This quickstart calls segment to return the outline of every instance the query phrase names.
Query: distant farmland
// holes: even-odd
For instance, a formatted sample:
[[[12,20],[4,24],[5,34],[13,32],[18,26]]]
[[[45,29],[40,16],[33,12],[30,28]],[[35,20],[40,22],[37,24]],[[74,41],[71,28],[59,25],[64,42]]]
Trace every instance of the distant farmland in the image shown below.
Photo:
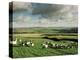
[[[68,28],[56,27],[52,28],[54,27],[35,27],[33,28],[13,28],[13,33],[17,34],[21,34],[24,33],[22,34],[29,33],[77,33],[78,32],[78,28],[74,27],[72,28]],[[11,27],[10,30],[12,29]]]

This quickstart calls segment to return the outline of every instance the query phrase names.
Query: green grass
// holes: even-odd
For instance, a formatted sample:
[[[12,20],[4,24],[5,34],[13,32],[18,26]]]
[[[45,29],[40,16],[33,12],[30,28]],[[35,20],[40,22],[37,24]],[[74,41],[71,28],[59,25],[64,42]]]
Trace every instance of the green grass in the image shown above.
[[[66,39],[77,39],[79,37],[75,36],[48,36],[48,38],[56,38],[61,39],[65,38]]]
[[[13,36],[13,40],[15,40],[16,36],[18,39],[27,40],[32,40],[32,42],[36,45],[33,47],[29,47],[17,46],[13,46],[13,50],[11,51],[10,49],[10,52],[14,52],[12,53],[13,57],[13,58],[17,58],[30,57],[36,57],[45,56],[49,56],[64,55],[68,55],[77,54],[78,53],[78,49],[77,45],[78,41],[73,41],[73,40],[78,40],[77,28],[64,28],[58,27],[54,28],[52,27],[48,28],[50,27],[44,28],[40,27],[37,27],[33,28],[13,28],[13,34],[9,34],[9,37]],[[42,48],[42,45],[41,44],[45,42],[46,42],[49,41],[52,43],[57,44],[66,44],[64,45],[69,44],[70,44],[71,40],[72,41],[75,43],[76,44],[73,44],[77,46],[73,48],[66,48],[62,49],[58,48],[59,49],[53,48]],[[54,41],[54,39],[51,40],[50,38],[56,38],[60,40],[61,41]],[[43,38],[46,37],[48,38]]]
[[[72,48],[70,48],[59,49],[58,47],[58,49],[54,48],[42,48],[42,45],[41,44],[45,42],[49,41],[56,44],[70,44],[71,41],[68,39],[77,40],[78,38],[78,37],[77,33],[75,33],[74,29],[72,33],[72,30],[69,28],[56,28],[50,27],[52,28],[15,28],[13,31],[13,39],[14,41],[17,36],[18,39],[27,40],[32,40],[32,42],[36,45],[33,47],[29,47],[17,46],[13,46],[13,52],[12,50],[13,54],[13,58],[17,58],[28,57],[34,57],[47,56],[51,56],[64,55],[68,55],[77,54],[78,52],[77,44],[76,47]],[[61,41],[54,41],[54,39],[52,40],[49,38],[56,38],[60,40]],[[73,41],[75,43],[79,43],[77,41]],[[48,37],[48,39],[44,38],[42,37]],[[67,39],[69,40],[64,40]],[[11,37],[11,34],[10,35]]]
[[[42,48],[42,45],[41,44],[47,41],[50,41],[54,43],[61,44],[66,44],[68,43],[63,43],[63,41],[58,42],[46,39],[38,38],[40,39],[36,38],[35,39],[33,38],[28,38],[32,40],[32,42],[36,45],[33,47],[25,47],[21,46],[17,47],[13,47],[13,58],[17,58],[30,57],[35,57],[46,56],[50,56],[63,55],[75,54],[79,53],[77,51],[77,46],[76,48],[64,49],[55,49],[49,48],[45,49],[47,48]],[[27,38],[22,38],[25,39]]]

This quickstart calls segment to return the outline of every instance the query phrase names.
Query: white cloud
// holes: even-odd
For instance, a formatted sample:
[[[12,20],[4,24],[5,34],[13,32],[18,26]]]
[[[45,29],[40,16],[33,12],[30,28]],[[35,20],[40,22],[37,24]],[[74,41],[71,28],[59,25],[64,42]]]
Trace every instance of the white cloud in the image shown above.
[[[14,14],[13,12],[13,26],[16,27],[77,27],[78,22],[77,17],[78,13],[77,9],[78,10],[77,6],[69,5],[60,5],[62,6],[56,5],[55,4],[51,6],[54,7],[52,8],[50,7],[49,7],[42,9],[41,8],[41,12],[38,12],[38,10],[39,9],[34,9],[33,7],[34,11],[31,12],[35,13],[33,14],[35,16],[26,15],[23,13],[22,14],[18,13]],[[16,1],[14,4],[14,8],[13,6],[14,10],[25,10],[25,9],[27,10],[31,9],[30,10],[32,9],[32,4],[31,3],[19,2],[17,3]],[[36,20],[32,17],[36,17],[35,18],[40,14],[43,13],[46,15],[48,15],[48,17],[41,17],[41,19],[38,19]],[[48,10],[47,14],[45,10],[47,9],[47,8],[51,8],[53,10],[49,10],[49,9]],[[18,15],[16,18],[15,15],[18,14]],[[57,9],[60,9],[56,11],[55,11]],[[55,10],[54,9],[53,8],[55,8]],[[22,12],[24,11],[20,11]],[[37,11],[37,13],[34,12],[36,12]]]
[[[19,15],[19,16],[13,18],[13,21],[17,23],[27,23],[31,21],[32,17],[28,16]]]
[[[13,2],[13,11],[22,10],[27,10],[31,9],[32,5],[32,4],[28,2],[29,3],[23,2]]]

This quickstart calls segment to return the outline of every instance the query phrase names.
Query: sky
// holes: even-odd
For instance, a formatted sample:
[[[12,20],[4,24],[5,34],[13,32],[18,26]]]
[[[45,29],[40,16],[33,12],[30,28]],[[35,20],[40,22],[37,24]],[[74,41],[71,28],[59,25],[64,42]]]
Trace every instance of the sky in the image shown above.
[[[14,21],[10,21],[10,25],[12,23],[14,28],[16,28],[20,27],[18,28],[23,27],[77,27],[78,25],[78,9],[77,5],[66,5],[56,4],[52,4],[38,3],[23,2],[13,2],[13,14],[11,12],[10,15],[12,14],[13,16],[13,19],[10,19],[12,18],[9,19]],[[12,6],[11,8],[11,4],[10,3],[9,9],[11,10]]]

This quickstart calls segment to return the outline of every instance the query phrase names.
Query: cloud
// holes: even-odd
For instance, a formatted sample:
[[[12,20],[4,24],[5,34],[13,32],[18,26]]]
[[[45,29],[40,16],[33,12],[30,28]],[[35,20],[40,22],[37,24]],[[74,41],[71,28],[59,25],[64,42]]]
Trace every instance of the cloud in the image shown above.
[[[13,18],[13,22],[20,23],[29,23],[30,22],[32,18],[30,16],[26,16],[20,15],[18,16]]]
[[[36,3],[32,3],[18,2],[14,2],[13,5],[13,11],[14,9],[13,18],[13,26],[16,27],[77,27],[78,19],[78,7],[74,5],[64,5],[50,4],[46,4]],[[29,12],[31,13],[28,13]]]
[[[31,9],[32,5],[32,4],[28,2],[29,3],[23,2],[10,2],[9,5],[10,10],[12,7],[13,9],[13,11],[18,11],[16,12],[21,11],[26,11]]]
[[[43,3],[43,7],[40,3],[39,6],[38,5],[37,3],[37,5],[38,7],[35,7],[33,10],[32,14],[35,15],[40,15],[44,18],[55,19],[53,20],[64,19],[74,19],[72,18],[76,19],[74,17],[76,16],[75,13],[77,13],[77,8],[78,10],[77,6],[69,5],[63,5],[49,4],[45,4],[45,7]],[[46,5],[47,5],[47,6],[46,7]],[[73,14],[73,13],[74,13],[75,14]]]
[[[45,14],[49,14],[53,12],[55,12],[63,8],[64,6],[53,4],[55,5],[51,4],[39,4],[41,3],[37,4],[36,5],[33,10],[33,14],[43,14],[41,15]]]

